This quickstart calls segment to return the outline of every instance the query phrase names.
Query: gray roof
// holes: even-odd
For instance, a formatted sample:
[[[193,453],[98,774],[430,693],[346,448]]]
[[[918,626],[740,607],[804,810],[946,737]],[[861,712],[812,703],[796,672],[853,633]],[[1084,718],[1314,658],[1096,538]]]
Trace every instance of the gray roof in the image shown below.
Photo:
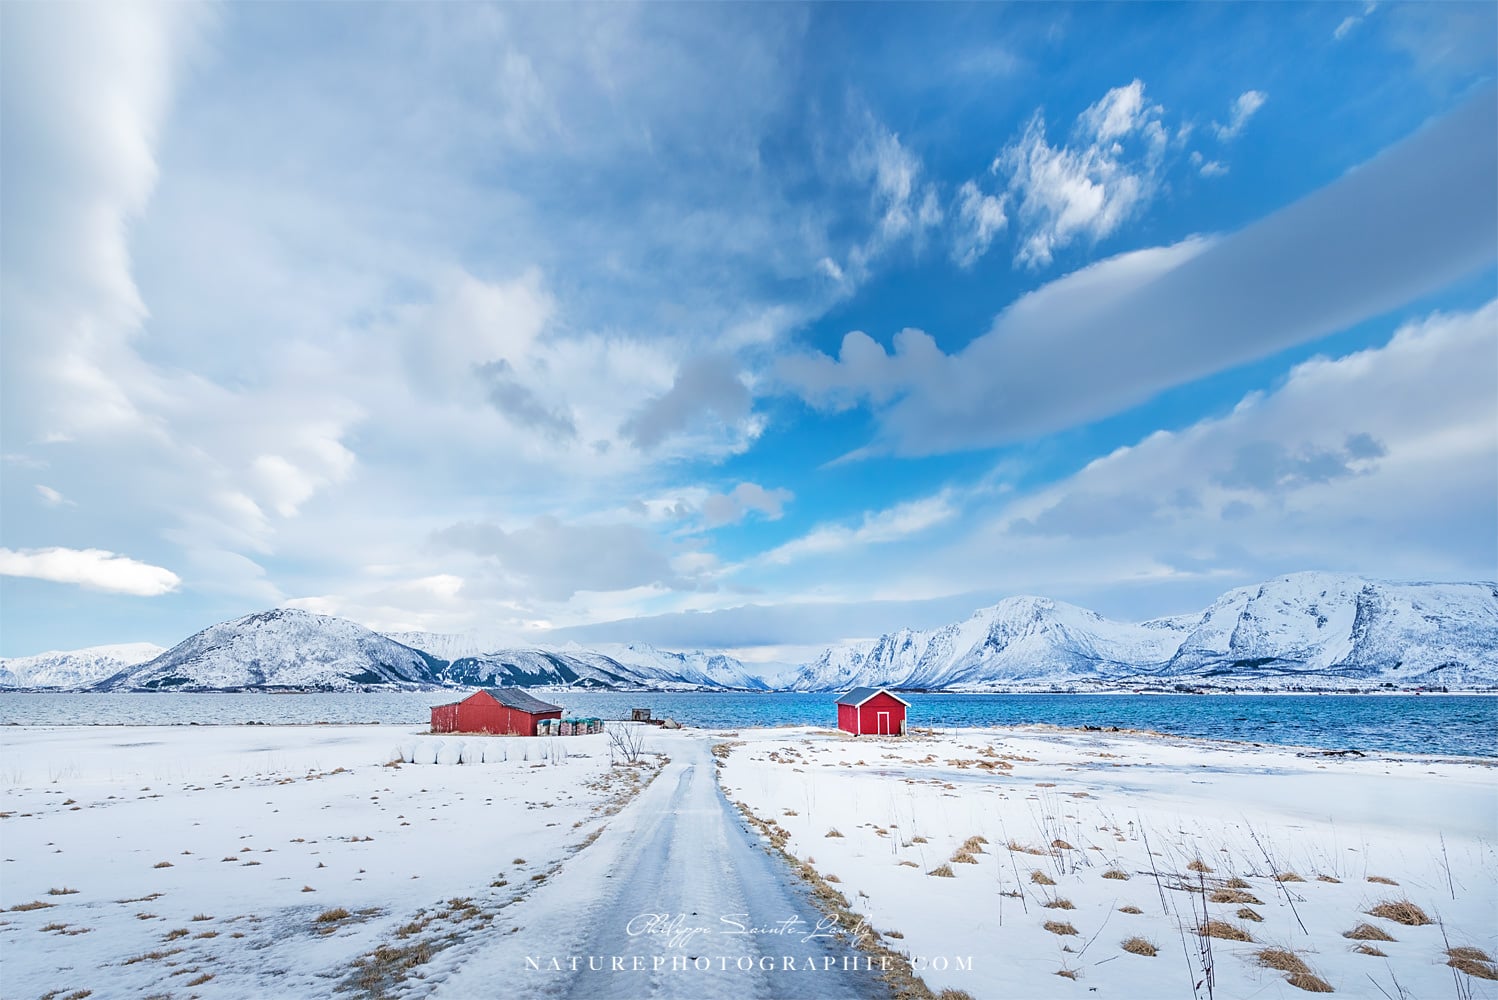
[[[908,707],[910,703],[904,699],[883,688],[865,687],[856,687],[837,699],[836,703],[842,705],[859,706],[881,692],[887,694]]]
[[[516,688],[486,688],[482,690],[506,707],[533,714],[562,711],[561,707],[541,701],[523,690]]]

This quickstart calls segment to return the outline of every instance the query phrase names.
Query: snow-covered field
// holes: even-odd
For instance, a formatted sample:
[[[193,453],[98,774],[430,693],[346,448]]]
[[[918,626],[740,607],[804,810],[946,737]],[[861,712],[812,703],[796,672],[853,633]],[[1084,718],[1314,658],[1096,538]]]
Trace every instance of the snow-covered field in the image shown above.
[[[607,737],[436,739],[413,726],[5,728],[0,734],[0,943],[5,997],[67,996],[88,989],[97,997],[324,997],[359,973],[399,994],[401,975],[419,976],[426,956],[480,932],[601,828],[606,814],[650,775],[645,767],[611,767]],[[403,748],[453,761],[459,743],[484,749],[484,763],[470,766],[386,766]]]
[[[784,848],[832,880],[889,946],[908,954],[970,957],[921,972],[932,989],[962,989],[978,1000],[1056,997],[1294,997],[1320,982],[1347,997],[1498,997],[1495,968],[1468,955],[1475,977],[1448,966],[1448,948],[1474,948],[1498,958],[1498,770],[1480,762],[1379,754],[1360,759],[1297,756],[1294,749],[1128,734],[1029,729],[964,729],[901,739],[850,737],[814,729],[746,730],[723,738],[734,745],[720,777],[727,793],[788,836]],[[1408,900],[1431,922],[1412,925],[1368,912]]]

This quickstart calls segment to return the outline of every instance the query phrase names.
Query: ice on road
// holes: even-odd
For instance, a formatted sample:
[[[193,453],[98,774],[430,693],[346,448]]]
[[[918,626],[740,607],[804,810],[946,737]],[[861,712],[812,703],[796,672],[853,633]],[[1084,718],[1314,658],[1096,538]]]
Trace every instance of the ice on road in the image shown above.
[[[434,969],[428,980],[440,979],[433,996],[461,1000],[476,997],[631,998],[869,1000],[890,994],[852,942],[835,934],[781,857],[771,853],[720,791],[707,738],[682,734],[661,743],[673,759],[646,790],[611,822],[599,839],[525,899],[508,909],[494,931],[445,954],[448,975]]]

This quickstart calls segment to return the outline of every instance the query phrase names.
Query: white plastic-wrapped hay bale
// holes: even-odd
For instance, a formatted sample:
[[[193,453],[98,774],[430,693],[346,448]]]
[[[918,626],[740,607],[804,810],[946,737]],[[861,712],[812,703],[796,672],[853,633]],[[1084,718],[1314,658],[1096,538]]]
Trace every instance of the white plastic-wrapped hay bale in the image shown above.
[[[438,748],[435,758],[435,763],[445,765],[456,765],[462,763],[462,752],[465,744],[461,741],[443,741]]]
[[[417,742],[413,750],[412,763],[419,764],[435,764],[443,744],[443,740],[431,740],[425,739]]]

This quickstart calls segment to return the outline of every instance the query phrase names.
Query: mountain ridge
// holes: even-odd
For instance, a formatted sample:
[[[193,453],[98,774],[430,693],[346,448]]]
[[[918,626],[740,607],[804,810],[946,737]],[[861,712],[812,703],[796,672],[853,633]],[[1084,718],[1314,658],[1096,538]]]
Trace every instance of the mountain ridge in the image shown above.
[[[257,612],[211,626],[168,649],[137,643],[0,660],[0,688],[205,691],[259,689],[327,690],[404,689],[506,685],[631,690],[833,691],[861,685],[948,691],[1172,689],[1178,687],[1258,690],[1441,687],[1498,689],[1498,584],[1381,581],[1313,570],[1227,591],[1201,612],[1132,623],[1113,621],[1078,605],[1038,596],[1013,596],[947,625],[925,630],[900,628],[871,640],[828,646],[818,658],[782,675],[774,688],[737,659],[717,651],[665,651],[643,643],[495,648],[473,635],[373,631],[348,620],[287,608]]]

